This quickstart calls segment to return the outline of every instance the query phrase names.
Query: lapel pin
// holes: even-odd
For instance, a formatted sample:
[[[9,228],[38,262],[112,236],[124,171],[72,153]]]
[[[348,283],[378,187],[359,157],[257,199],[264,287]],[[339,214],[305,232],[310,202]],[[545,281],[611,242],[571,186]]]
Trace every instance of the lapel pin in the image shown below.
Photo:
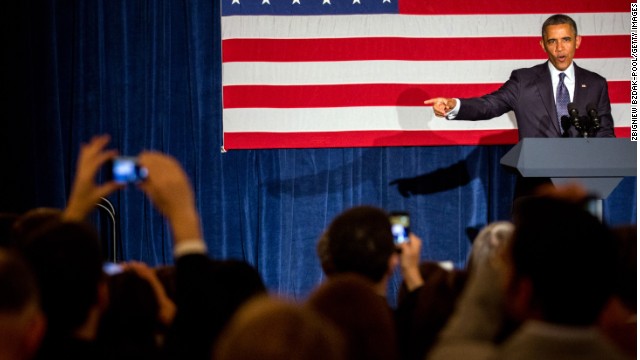
[[[582,84],[581,86],[582,88],[586,88],[588,86],[586,84]]]

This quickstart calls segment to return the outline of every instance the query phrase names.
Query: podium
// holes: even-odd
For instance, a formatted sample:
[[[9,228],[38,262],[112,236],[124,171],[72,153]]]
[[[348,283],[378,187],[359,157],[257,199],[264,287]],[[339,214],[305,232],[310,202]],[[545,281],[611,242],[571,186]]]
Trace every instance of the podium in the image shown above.
[[[500,159],[501,165],[515,169],[524,177],[549,177],[554,185],[560,185],[571,182],[579,183],[592,195],[600,200],[600,210],[594,211],[601,213],[601,200],[606,199],[624,177],[637,176],[637,157],[636,142],[632,142],[629,138],[524,138]]]

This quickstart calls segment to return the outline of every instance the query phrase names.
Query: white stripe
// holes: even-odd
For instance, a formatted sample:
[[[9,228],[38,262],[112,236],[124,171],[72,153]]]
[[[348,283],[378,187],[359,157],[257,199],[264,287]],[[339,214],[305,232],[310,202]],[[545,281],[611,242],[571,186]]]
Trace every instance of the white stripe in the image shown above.
[[[262,108],[242,109],[227,109],[223,110],[224,132],[310,132],[333,131],[372,130],[471,130],[510,129],[516,128],[515,117],[512,112],[491,120],[483,121],[451,121],[435,117],[431,107],[357,107],[335,108],[291,109],[266,109]],[[612,112],[616,126],[630,126],[630,106],[626,104],[612,104]]]
[[[530,67],[546,60],[533,60],[451,61],[362,61],[328,62],[278,63],[254,62],[223,63],[223,85],[298,85],[321,84],[357,84],[380,83],[427,84],[503,83],[508,79],[513,69]],[[620,58],[610,58],[608,59],[576,59],[576,63],[582,67],[598,73],[608,80],[630,80],[630,59]]]
[[[413,15],[385,15],[289,16],[222,16],[222,39],[243,38],[303,38],[368,37],[489,37],[540,36],[542,24],[550,14],[508,15],[437,15],[433,16]],[[570,15],[576,21],[580,35],[630,35],[630,13],[580,13]]]

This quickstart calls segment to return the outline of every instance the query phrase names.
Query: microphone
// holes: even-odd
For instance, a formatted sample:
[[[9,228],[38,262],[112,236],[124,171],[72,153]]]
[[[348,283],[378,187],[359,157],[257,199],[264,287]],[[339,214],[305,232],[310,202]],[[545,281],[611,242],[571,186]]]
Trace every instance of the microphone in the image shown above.
[[[568,115],[565,115],[561,116],[561,125],[563,133],[562,132],[562,137],[569,137],[569,130],[571,126],[572,125],[571,120]]]
[[[582,125],[580,119],[578,110],[576,106],[573,102],[571,102],[567,104],[567,106],[568,111],[570,120],[574,127],[580,132],[582,132]]]
[[[587,105],[587,111],[588,115],[592,122],[592,130],[597,131],[600,127],[600,121],[597,112],[595,103],[591,103]]]

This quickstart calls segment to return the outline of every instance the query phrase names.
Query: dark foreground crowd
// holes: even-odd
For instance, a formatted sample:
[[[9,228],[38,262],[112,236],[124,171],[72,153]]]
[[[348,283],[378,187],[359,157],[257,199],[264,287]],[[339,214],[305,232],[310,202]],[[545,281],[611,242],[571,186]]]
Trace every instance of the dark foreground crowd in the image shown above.
[[[140,164],[148,170],[148,178],[138,185],[170,225],[173,236],[174,264],[152,268],[140,262],[124,262],[120,273],[108,275],[104,272],[98,234],[85,220],[98,201],[123,186],[113,182],[95,183],[99,169],[118,153],[107,149],[109,136],[98,136],[82,146],[72,191],[66,209],[36,209],[20,215],[4,215],[0,252],[0,359],[146,359],[255,360],[296,359],[304,360],[531,359],[623,359],[636,358],[636,225],[610,229],[585,210],[586,194],[580,187],[541,188],[538,194],[515,202],[512,221],[488,224],[475,238],[466,269],[448,269],[435,262],[420,260],[422,239],[411,233],[409,242],[394,245],[387,212],[372,206],[357,206],[339,214],[319,237],[317,251],[326,279],[301,302],[269,294],[258,272],[244,261],[209,259],[190,182],[178,161],[165,154],[145,151],[138,156]],[[394,309],[387,304],[386,295],[389,278],[398,269],[404,279]]]

